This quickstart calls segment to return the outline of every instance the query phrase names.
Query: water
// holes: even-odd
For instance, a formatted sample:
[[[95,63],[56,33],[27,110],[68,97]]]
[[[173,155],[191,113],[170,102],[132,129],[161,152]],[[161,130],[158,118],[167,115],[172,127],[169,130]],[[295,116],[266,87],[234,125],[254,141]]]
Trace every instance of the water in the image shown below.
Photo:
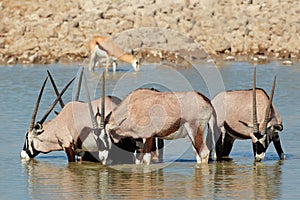
[[[144,198],[191,199],[299,199],[300,169],[299,125],[300,115],[299,91],[300,63],[290,66],[283,66],[278,61],[265,65],[257,65],[257,85],[269,92],[272,84],[273,75],[277,74],[277,84],[274,102],[284,122],[284,130],[281,134],[282,147],[287,155],[287,160],[279,161],[274,148],[271,144],[262,163],[253,163],[251,141],[236,141],[231,154],[233,161],[220,163],[212,162],[207,165],[196,165],[194,156],[188,138],[169,142],[165,144],[164,162],[160,164],[153,164],[149,166],[139,165],[120,165],[105,167],[98,164],[89,162],[68,164],[64,152],[52,152],[48,154],[41,154],[31,161],[21,161],[19,155],[23,145],[25,132],[28,127],[36,99],[47,69],[51,71],[59,89],[78,73],[79,67],[74,65],[26,66],[0,67],[0,85],[1,91],[0,102],[0,165],[1,169],[0,180],[0,199],[7,199],[138,199]],[[112,71],[107,78],[107,94],[112,94],[123,98],[131,91],[139,87],[152,87],[164,91],[181,91],[195,89],[203,93],[210,98],[223,89],[242,89],[251,87],[253,66],[247,63],[224,63],[220,68],[208,67],[202,67],[197,69],[174,69],[166,67],[150,65],[143,67],[140,73],[132,72],[130,67],[126,66],[113,75]],[[37,118],[42,116],[55,97],[53,90],[48,82],[46,87]],[[92,74],[88,74],[92,99],[101,96],[99,72]],[[74,98],[76,83],[68,90],[62,99],[66,102],[70,101]],[[85,100],[83,91],[79,99]],[[59,111],[59,105],[54,110]],[[50,118],[55,116],[51,113]]]

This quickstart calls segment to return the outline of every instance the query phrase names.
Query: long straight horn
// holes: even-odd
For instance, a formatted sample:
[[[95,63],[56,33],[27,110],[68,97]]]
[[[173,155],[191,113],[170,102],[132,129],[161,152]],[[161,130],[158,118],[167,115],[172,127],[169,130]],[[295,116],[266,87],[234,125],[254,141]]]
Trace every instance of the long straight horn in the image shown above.
[[[257,112],[256,97],[256,67],[254,68],[253,81],[253,133],[258,133],[259,130],[257,129],[259,129],[257,121]]]
[[[48,77],[46,77],[43,84],[41,89],[37,100],[36,103],[32,116],[29,128],[30,131],[33,130],[35,123],[35,121],[36,117],[40,102],[44,89],[45,86],[47,81]]]
[[[56,85],[54,80],[49,70],[47,70],[47,72],[53,87],[55,92],[57,96],[59,96],[59,92]],[[61,108],[63,108],[65,104],[64,103],[62,99],[60,99],[59,102],[61,106]]]
[[[274,76],[274,79],[271,92],[270,94],[269,101],[268,105],[265,112],[265,116],[263,124],[263,128],[261,133],[263,136],[266,132],[267,128],[267,124],[269,120],[269,116],[272,104],[272,102],[274,94],[275,87],[276,81],[276,76]]]
[[[101,108],[101,115],[100,128],[103,129],[104,129],[105,112],[105,76],[103,71],[102,76],[102,98],[101,105],[102,103]]]
[[[98,129],[98,124],[95,118],[95,117],[92,106],[90,97],[89,90],[87,83],[87,80],[85,74],[83,74],[84,79],[84,83],[86,96],[88,103],[89,110],[93,126],[94,131],[95,130]]]
[[[47,118],[58,102],[61,98],[62,96],[71,84],[75,79],[75,76],[64,88],[59,94],[55,100],[49,108],[48,110],[44,115],[39,122],[41,124],[43,124]]]
[[[75,95],[75,99],[73,100],[78,101],[79,99],[81,86],[83,73],[84,72],[84,68],[82,67],[79,78],[77,86],[76,94]]]

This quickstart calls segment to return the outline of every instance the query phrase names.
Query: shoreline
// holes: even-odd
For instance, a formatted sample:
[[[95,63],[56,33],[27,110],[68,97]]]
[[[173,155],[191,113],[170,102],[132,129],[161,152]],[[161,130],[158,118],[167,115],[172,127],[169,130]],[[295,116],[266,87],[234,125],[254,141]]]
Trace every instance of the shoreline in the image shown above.
[[[200,65],[204,63],[210,64],[214,64],[218,67],[222,67],[224,64],[233,62],[242,63],[248,63],[252,65],[267,65],[271,63],[279,63],[283,66],[295,66],[293,65],[299,66],[300,64],[300,60],[287,60],[280,58],[268,58],[267,60],[263,59],[260,59],[254,56],[254,57],[248,55],[240,56],[234,56],[234,57],[230,55],[229,56],[224,54],[225,55],[221,55],[214,59],[210,58],[206,60],[199,63]],[[85,61],[87,60],[79,61],[74,61],[70,62],[67,60],[63,60],[65,61],[61,61],[49,63],[16,63],[12,64],[0,63],[0,67],[6,67],[21,66],[25,67],[34,66],[50,66],[54,65],[75,66],[82,66],[87,67],[87,64],[85,65],[82,63],[88,63]],[[168,64],[172,64],[174,68],[189,68],[190,64],[182,63],[180,60],[179,62],[173,60]],[[162,63],[160,62],[155,62],[158,60],[155,58],[151,58],[145,60],[140,63],[142,63],[141,67],[143,67],[143,65],[156,64]],[[98,66],[97,68],[105,68],[103,64],[105,63],[103,60],[100,67]],[[125,64],[122,62],[120,62],[120,65]]]

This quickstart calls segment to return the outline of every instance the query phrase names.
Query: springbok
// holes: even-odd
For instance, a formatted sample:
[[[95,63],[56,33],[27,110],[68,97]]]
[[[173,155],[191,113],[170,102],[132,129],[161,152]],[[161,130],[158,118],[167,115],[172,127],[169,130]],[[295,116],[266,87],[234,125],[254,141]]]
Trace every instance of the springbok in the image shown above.
[[[215,141],[220,135],[216,121],[216,115],[214,109],[211,104],[209,99],[203,95],[195,91],[185,92],[158,92],[148,89],[137,89],[131,93],[106,117],[104,127],[101,128],[101,137],[110,138],[111,136],[111,140],[106,140],[104,145],[109,147],[112,142],[117,142],[124,137],[141,138],[146,139],[145,146],[145,150],[144,163],[150,164],[150,155],[152,138],[157,137],[170,140],[184,137],[188,135],[192,143],[196,155],[197,163],[207,163],[212,147],[212,140],[209,145],[209,149],[204,141],[203,136],[205,127],[208,125],[208,137],[212,139],[210,135],[214,134]],[[108,147],[106,150],[109,151]]]
[[[260,161],[264,159],[266,150],[267,150],[269,143],[273,141],[276,150],[281,160],[282,159],[286,159],[282,149],[278,132],[283,130],[282,121],[275,107],[272,102],[275,87],[276,77],[275,75],[270,97],[270,99],[263,89],[256,88],[256,69],[254,69],[253,80],[253,88],[249,90],[238,90],[221,92],[212,99],[212,103],[217,113],[218,126],[222,132],[222,136],[217,143],[216,148],[222,148],[223,150],[222,157],[227,159],[232,149],[234,141],[237,139],[252,139],[254,156],[256,161]]]
[[[96,65],[101,56],[105,56],[106,58],[106,73],[107,73],[113,59],[113,72],[117,71],[116,70],[116,60],[120,60],[124,62],[128,63],[132,65],[135,71],[139,71],[140,67],[140,59],[139,57],[135,55],[134,51],[132,50],[131,54],[126,53],[120,49],[118,45],[116,44],[111,40],[103,36],[96,36],[91,40],[90,40],[88,44],[90,55],[89,70],[93,72]]]

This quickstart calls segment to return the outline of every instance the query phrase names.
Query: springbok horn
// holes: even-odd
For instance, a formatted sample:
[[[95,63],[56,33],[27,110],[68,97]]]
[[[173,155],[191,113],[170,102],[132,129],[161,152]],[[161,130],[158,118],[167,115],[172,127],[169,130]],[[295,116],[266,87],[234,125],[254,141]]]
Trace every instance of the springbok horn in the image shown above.
[[[59,92],[56,85],[54,80],[49,70],[47,70],[47,72],[53,87],[55,92],[57,96],[59,96]],[[59,102],[61,106],[61,108],[63,108],[65,104],[64,103],[62,99],[60,99]]]
[[[36,103],[32,116],[29,128],[30,131],[33,130],[35,123],[35,121],[36,117],[40,102],[44,89],[45,86],[48,78],[47,76],[46,79],[45,79],[41,89],[37,100]]]
[[[94,130],[98,129],[98,124],[95,118],[95,117],[92,106],[89,92],[89,89],[87,84],[87,80],[85,74],[83,74],[84,79],[84,83],[86,96],[88,102],[89,110],[93,126],[93,128]]]
[[[102,98],[101,105],[102,103],[101,108],[101,118],[100,125],[100,129],[104,129],[105,112],[105,76],[103,71],[102,76]]]
[[[265,112],[265,116],[263,124],[263,128],[261,133],[262,135],[266,134],[267,126],[267,124],[269,120],[269,116],[272,104],[272,102],[274,94],[275,87],[276,81],[276,76],[274,76],[274,82],[273,80],[272,90],[271,90],[269,102]]]
[[[77,86],[77,90],[75,95],[75,99],[73,100],[78,101],[79,100],[80,92],[81,87],[82,79],[84,68],[82,67],[79,78]]]
[[[47,118],[58,102],[61,98],[62,96],[71,84],[75,79],[77,77],[74,77],[64,88],[61,92],[57,97],[50,107],[49,108],[48,110],[44,115],[39,122],[41,124],[43,124]]]
[[[257,129],[259,129],[257,121],[257,112],[256,97],[256,67],[254,68],[253,81],[253,131],[254,135],[256,132],[257,134],[259,130]]]

